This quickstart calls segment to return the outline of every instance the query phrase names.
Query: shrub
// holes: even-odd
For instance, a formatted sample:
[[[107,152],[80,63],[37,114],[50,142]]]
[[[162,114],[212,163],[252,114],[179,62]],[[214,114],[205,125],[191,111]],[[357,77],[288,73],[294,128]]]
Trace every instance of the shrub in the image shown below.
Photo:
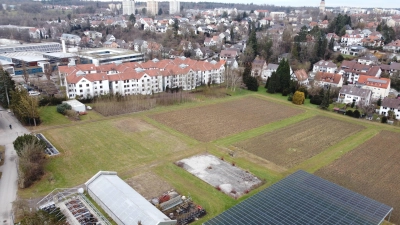
[[[79,119],[79,114],[74,110],[65,110],[65,115],[72,119],[79,120],[80,118]]]
[[[64,115],[66,114],[66,110],[71,110],[72,108],[69,104],[65,103],[61,103],[63,104],[57,105],[57,112]]]
[[[322,98],[318,95],[313,96],[310,100],[310,103],[316,105],[321,105],[322,101]]]
[[[55,106],[61,104],[62,104],[62,102],[66,100],[66,97],[53,97],[46,96],[42,97],[39,101],[39,106]]]
[[[356,118],[360,118],[361,114],[359,110],[355,110],[353,113],[353,117]]]
[[[303,92],[304,93],[306,100],[309,96],[310,98],[312,97],[308,95],[308,91],[307,87],[303,86],[300,86],[297,91]]]
[[[293,99],[293,94],[292,93],[288,95],[288,101],[292,101]]]
[[[381,123],[387,123],[388,119],[386,116],[383,116],[381,119]]]
[[[354,100],[351,104],[351,108],[354,108],[355,104]]]
[[[305,97],[304,93],[299,91],[296,91],[293,96],[293,98],[292,102],[297,105],[300,105],[304,103]]]
[[[46,142],[42,141],[44,140],[39,139],[35,136],[31,134],[25,134],[21,136],[18,136],[13,143],[14,148],[16,151],[18,156],[21,156],[24,145],[26,145],[32,143],[36,146],[36,145],[40,147],[44,150],[46,147]]]
[[[26,188],[33,184],[35,181],[40,179],[44,173],[44,165],[46,161],[45,154],[43,150],[43,146],[36,144],[34,140],[30,143],[24,143],[20,152],[19,159],[18,179],[18,183],[20,188]]]
[[[347,110],[345,114],[346,115],[348,116],[353,117],[354,114],[352,110]]]

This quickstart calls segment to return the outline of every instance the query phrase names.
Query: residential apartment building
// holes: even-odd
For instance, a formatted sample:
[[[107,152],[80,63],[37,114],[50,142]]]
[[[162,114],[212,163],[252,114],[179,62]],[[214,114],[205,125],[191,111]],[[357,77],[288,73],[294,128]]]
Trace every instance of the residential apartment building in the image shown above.
[[[372,94],[371,98],[375,100],[379,99],[380,98],[384,98],[388,96],[390,91],[390,79],[386,78],[379,78],[373,77],[366,75],[360,75],[360,76],[357,83],[356,81],[356,86],[366,89],[367,89],[371,90]]]
[[[214,61],[209,62],[192,60],[187,58],[182,57],[171,60],[164,59],[160,61],[156,59],[143,63],[133,62],[118,64],[111,64],[96,66],[93,64],[81,64],[73,66],[59,66],[59,76],[62,81],[61,85],[66,87],[68,98],[96,96],[111,93],[115,94],[118,93],[124,95],[148,95],[165,91],[170,88],[181,88],[184,90],[191,90],[200,85],[210,83],[224,83],[225,63],[224,59],[218,62]]]
[[[358,87],[350,85],[343,85],[339,92],[339,94],[337,102],[342,103],[347,103],[345,104],[352,103],[359,104],[359,103],[367,105],[371,104],[370,103],[372,93],[371,90]]]

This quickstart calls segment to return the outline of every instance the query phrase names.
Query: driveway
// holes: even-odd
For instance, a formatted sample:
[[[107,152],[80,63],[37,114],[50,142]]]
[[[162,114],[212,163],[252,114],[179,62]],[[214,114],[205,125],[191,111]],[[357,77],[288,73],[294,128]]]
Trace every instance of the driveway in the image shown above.
[[[17,189],[18,189],[17,182],[17,167],[16,160],[17,156],[12,143],[18,136],[30,132],[26,130],[13,115],[0,107],[0,145],[4,145],[6,148],[4,165],[0,167],[0,171],[2,172],[2,176],[0,179],[0,225],[12,225],[11,211],[12,209],[12,202],[16,199]],[[12,129],[9,128],[10,123],[12,125]]]

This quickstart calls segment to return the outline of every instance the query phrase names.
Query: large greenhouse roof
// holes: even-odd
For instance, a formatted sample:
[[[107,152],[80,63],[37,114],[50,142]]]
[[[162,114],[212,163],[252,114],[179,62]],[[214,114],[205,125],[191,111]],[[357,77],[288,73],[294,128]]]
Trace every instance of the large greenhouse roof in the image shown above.
[[[330,224],[376,225],[381,224],[386,217],[390,214],[393,208],[328,181],[304,171],[299,170],[286,178],[231,208],[210,220],[204,223],[204,225],[233,225],[272,224],[276,225],[285,224],[291,225],[295,224],[299,224],[332,225]]]
[[[85,183],[87,190],[96,196],[96,199],[100,200],[102,204],[108,208],[104,211],[110,211],[115,215],[110,215],[114,220],[114,217],[118,218],[117,224],[131,225],[136,224],[140,221],[143,225],[159,225],[163,224],[167,225],[176,224],[176,221],[170,219],[130,186],[117,176],[116,172],[104,171],[100,171]]]

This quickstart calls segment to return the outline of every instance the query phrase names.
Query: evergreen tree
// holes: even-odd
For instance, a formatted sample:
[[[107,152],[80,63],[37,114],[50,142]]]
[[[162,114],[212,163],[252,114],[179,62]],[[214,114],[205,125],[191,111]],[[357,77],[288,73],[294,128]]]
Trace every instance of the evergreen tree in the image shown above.
[[[15,90],[15,84],[8,72],[6,71],[0,66],[0,105],[7,108],[9,107],[9,103],[11,99],[11,92]]]
[[[273,53],[272,49],[273,43],[271,39],[268,39],[268,40],[265,45],[265,51],[266,55],[265,59],[267,63],[269,63],[269,59],[270,59]]]
[[[61,23],[61,20],[59,16],[58,19],[58,23]]]
[[[382,99],[380,97],[377,102],[377,105],[380,106],[381,106],[382,103]]]
[[[278,67],[276,72],[279,78],[280,84],[280,88],[276,90],[278,91],[276,92],[283,92],[288,89],[290,88],[290,83],[291,79],[289,62],[285,59],[282,59]]]
[[[328,49],[332,51],[334,50],[334,38],[331,38],[328,45]]]
[[[136,22],[136,18],[135,15],[131,14],[129,18],[129,21],[133,24],[137,23]]]
[[[163,12],[162,8],[159,8],[158,13],[158,15],[162,15],[163,13]]]
[[[329,84],[327,91],[324,91],[324,95],[322,99],[322,104],[321,102],[320,108],[323,109],[327,110],[329,108],[330,100],[330,86]]]
[[[281,89],[279,76],[278,76],[277,72],[274,71],[268,79],[268,85],[267,92],[270,93],[275,93],[279,90]]]

